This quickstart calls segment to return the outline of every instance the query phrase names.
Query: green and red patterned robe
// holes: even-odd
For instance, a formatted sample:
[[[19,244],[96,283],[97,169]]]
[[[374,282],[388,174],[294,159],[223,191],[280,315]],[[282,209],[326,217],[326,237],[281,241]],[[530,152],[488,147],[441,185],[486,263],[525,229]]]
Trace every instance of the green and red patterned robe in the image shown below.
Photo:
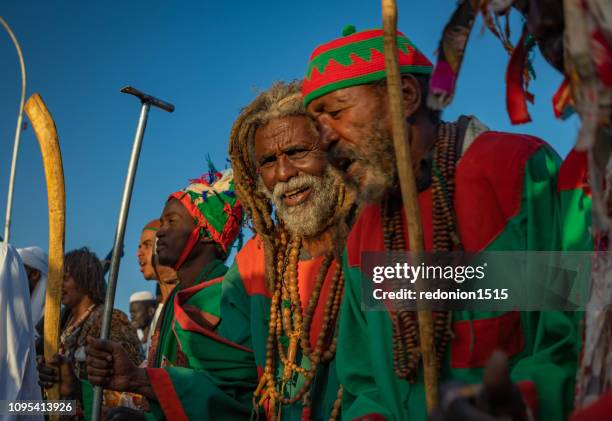
[[[233,342],[252,349],[255,363],[259,377],[263,372],[266,362],[266,348],[269,327],[271,295],[265,287],[264,243],[256,236],[247,242],[242,250],[237,254],[235,262],[226,275],[223,282],[223,293],[221,305],[222,322],[219,328],[219,334]],[[339,386],[336,374],[334,358],[330,363],[321,363],[310,389],[311,404],[310,416],[313,421],[329,419]],[[298,264],[298,282],[302,308],[307,308],[309,299],[315,285],[315,280],[324,260],[323,256],[308,260],[301,260]],[[336,265],[334,260],[327,273],[312,320],[310,342],[315,345],[322,325],[325,305]],[[282,406],[282,420],[302,420],[304,406],[299,402],[290,406]],[[304,380],[302,376],[298,376],[293,384],[285,387],[288,396],[293,396]],[[309,361],[298,352],[296,362],[305,368],[310,368]],[[276,366],[277,379],[282,378],[282,367]]]
[[[216,279],[179,292],[174,300],[172,328],[179,340],[180,348],[187,358],[189,368],[173,367],[147,369],[159,402],[152,404],[152,414],[158,419],[186,420],[207,419],[240,420],[248,419],[252,412],[253,393],[264,368],[271,296],[265,286],[265,273],[263,243],[256,237],[247,242],[237,255],[233,265],[224,276],[223,281]],[[310,389],[312,402],[311,420],[327,420],[330,416],[339,385],[336,376],[334,360],[321,365]],[[323,257],[298,262],[298,277],[302,306],[306,309]],[[207,313],[218,314],[206,307],[204,301],[193,302],[194,298],[213,290],[212,294],[219,294],[222,285],[221,322],[216,333],[211,328],[198,314],[197,307]],[[331,266],[325,279],[312,323],[311,334],[311,343],[316,343],[323,319],[324,305],[329,293],[329,289],[335,267],[335,261]],[[282,420],[301,420],[303,409],[301,403],[282,408]],[[293,387],[286,387],[287,393],[292,394],[304,379],[298,376]],[[297,361],[305,368],[309,368],[307,359],[298,355]],[[282,367],[277,374],[282,377]],[[158,356],[156,363],[162,362]]]
[[[150,401],[150,412],[146,413],[149,419],[185,420],[208,419],[214,414],[224,414],[225,419],[243,419],[250,414],[250,393],[256,381],[256,373],[252,366],[248,350],[229,343],[214,333],[219,322],[222,278],[228,269],[220,260],[215,260],[205,267],[195,285],[184,289],[179,284],[170,295],[159,322],[160,328],[156,334],[147,372],[157,399]],[[243,401],[233,399],[232,393],[249,398]],[[222,407],[224,412],[215,412]]]
[[[534,137],[487,131],[475,137],[456,166],[454,205],[460,237],[466,251],[559,250],[592,250],[592,243],[589,237],[590,213],[590,199],[570,178],[559,174],[559,158],[546,143]],[[486,312],[454,311],[452,315],[454,337],[440,371],[440,382],[453,379],[471,383],[480,383],[484,365],[495,348],[508,354],[512,380],[517,382],[527,404],[540,420],[564,420],[572,407],[575,378],[581,339],[579,323],[583,313],[541,312]],[[360,268],[362,251],[384,251],[381,211],[380,205],[372,205],[363,210],[349,237],[344,258],[346,285],[341,312],[337,359],[338,376],[344,388],[343,419],[351,420],[370,415],[370,419],[405,420],[426,420],[426,411],[422,369],[415,384],[399,379],[393,371],[392,324],[388,311],[361,311],[362,274]],[[432,247],[432,193],[430,188],[421,192],[418,197],[425,237],[426,250]]]

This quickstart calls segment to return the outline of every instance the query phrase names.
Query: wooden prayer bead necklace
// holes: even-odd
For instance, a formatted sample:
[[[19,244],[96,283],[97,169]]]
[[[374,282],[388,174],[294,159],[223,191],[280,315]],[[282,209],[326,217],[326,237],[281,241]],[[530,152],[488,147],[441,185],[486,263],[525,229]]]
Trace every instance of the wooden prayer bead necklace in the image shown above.
[[[305,312],[302,311],[298,282],[298,266],[301,247],[301,238],[294,238],[289,243],[286,231],[282,231],[276,242],[278,252],[276,258],[276,279],[270,309],[269,334],[266,347],[266,364],[259,384],[254,394],[254,407],[256,411],[263,402],[268,398],[268,420],[280,420],[282,405],[292,405],[301,400],[303,401],[302,420],[309,420],[311,411],[309,394],[310,386],[316,374],[319,363],[330,361],[335,356],[336,346],[335,327],[343,293],[344,279],[342,265],[337,263],[331,282],[328,297],[325,303],[323,320],[315,348],[311,348],[310,339],[311,324],[325,279],[333,260],[331,255],[326,256],[315,280],[315,285]],[[294,372],[304,376],[304,383],[293,397],[285,397],[285,385],[293,380]],[[280,361],[283,365],[283,374],[279,391],[275,379],[275,347]],[[339,418],[342,396],[342,387],[340,386],[329,421]],[[310,359],[310,368],[306,369],[295,363],[299,343],[303,357]]]
[[[433,239],[433,252],[445,252],[462,249],[456,227],[453,203],[454,195],[454,174],[457,158],[457,126],[453,123],[441,123],[439,129],[433,159],[432,190],[433,209],[432,213]],[[415,312],[402,310],[391,312],[393,327],[394,368],[397,376],[414,384],[416,380],[421,357],[418,332],[418,322]],[[382,215],[383,223],[384,243],[386,251],[406,251],[403,223],[402,205],[400,200],[386,199],[383,204]],[[440,368],[446,350],[452,337],[451,316],[449,312],[434,312],[434,340],[438,364]]]

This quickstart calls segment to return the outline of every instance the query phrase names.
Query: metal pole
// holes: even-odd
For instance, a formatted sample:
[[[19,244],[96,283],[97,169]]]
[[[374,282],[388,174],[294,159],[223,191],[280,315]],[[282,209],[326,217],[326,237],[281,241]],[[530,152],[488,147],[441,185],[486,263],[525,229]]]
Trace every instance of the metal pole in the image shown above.
[[[101,330],[100,339],[108,339],[110,331],[113,308],[117,281],[120,263],[120,258],[132,193],[143,137],[146,126],[147,118],[151,103],[143,102],[140,115],[128,168],[116,232],[112,255],[102,323]],[[99,421],[102,399],[103,386],[95,386],[92,408],[92,421]]]
[[[24,61],[20,45],[11,29],[5,20],[0,16],[0,23],[5,28],[13,42],[17,51],[21,68],[22,82],[22,92],[18,115],[16,131],[15,135],[9,181],[7,202],[4,232],[4,241],[8,243],[9,242],[12,206],[13,194],[17,159],[18,155],[21,131],[22,124],[22,120],[26,91],[26,74]]]

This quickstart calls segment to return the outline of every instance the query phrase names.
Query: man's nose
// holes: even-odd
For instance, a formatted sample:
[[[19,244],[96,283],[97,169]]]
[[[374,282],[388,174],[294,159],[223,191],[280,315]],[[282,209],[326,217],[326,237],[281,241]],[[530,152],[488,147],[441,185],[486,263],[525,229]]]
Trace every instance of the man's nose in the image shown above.
[[[321,143],[321,147],[324,151],[328,151],[334,144],[338,142],[339,138],[338,133],[333,129],[331,125],[327,124],[324,119],[322,119],[319,126]]]
[[[285,182],[297,174],[297,170],[291,161],[287,156],[283,154],[279,158],[277,162],[275,174],[276,182],[281,181]]]

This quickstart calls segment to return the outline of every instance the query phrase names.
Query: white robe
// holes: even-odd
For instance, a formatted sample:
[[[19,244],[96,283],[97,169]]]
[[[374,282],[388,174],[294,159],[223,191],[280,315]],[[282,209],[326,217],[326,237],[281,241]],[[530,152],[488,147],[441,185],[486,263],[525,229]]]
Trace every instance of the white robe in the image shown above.
[[[20,248],[16,250],[24,264],[36,269],[40,272],[41,276],[39,281],[34,289],[31,293],[31,307],[33,324],[35,328],[43,317],[44,313],[44,308],[48,271],[48,255],[40,247],[32,246],[33,247]],[[38,338],[38,333],[35,329],[35,337]]]
[[[41,391],[37,383],[38,375],[36,368],[36,358],[34,342],[34,328],[32,320],[30,298],[27,277],[21,259],[13,247],[6,243],[0,243],[0,390],[0,400],[42,400]],[[0,415],[0,421],[15,419],[18,417],[6,415]],[[31,419],[43,420],[42,416],[26,418]]]

